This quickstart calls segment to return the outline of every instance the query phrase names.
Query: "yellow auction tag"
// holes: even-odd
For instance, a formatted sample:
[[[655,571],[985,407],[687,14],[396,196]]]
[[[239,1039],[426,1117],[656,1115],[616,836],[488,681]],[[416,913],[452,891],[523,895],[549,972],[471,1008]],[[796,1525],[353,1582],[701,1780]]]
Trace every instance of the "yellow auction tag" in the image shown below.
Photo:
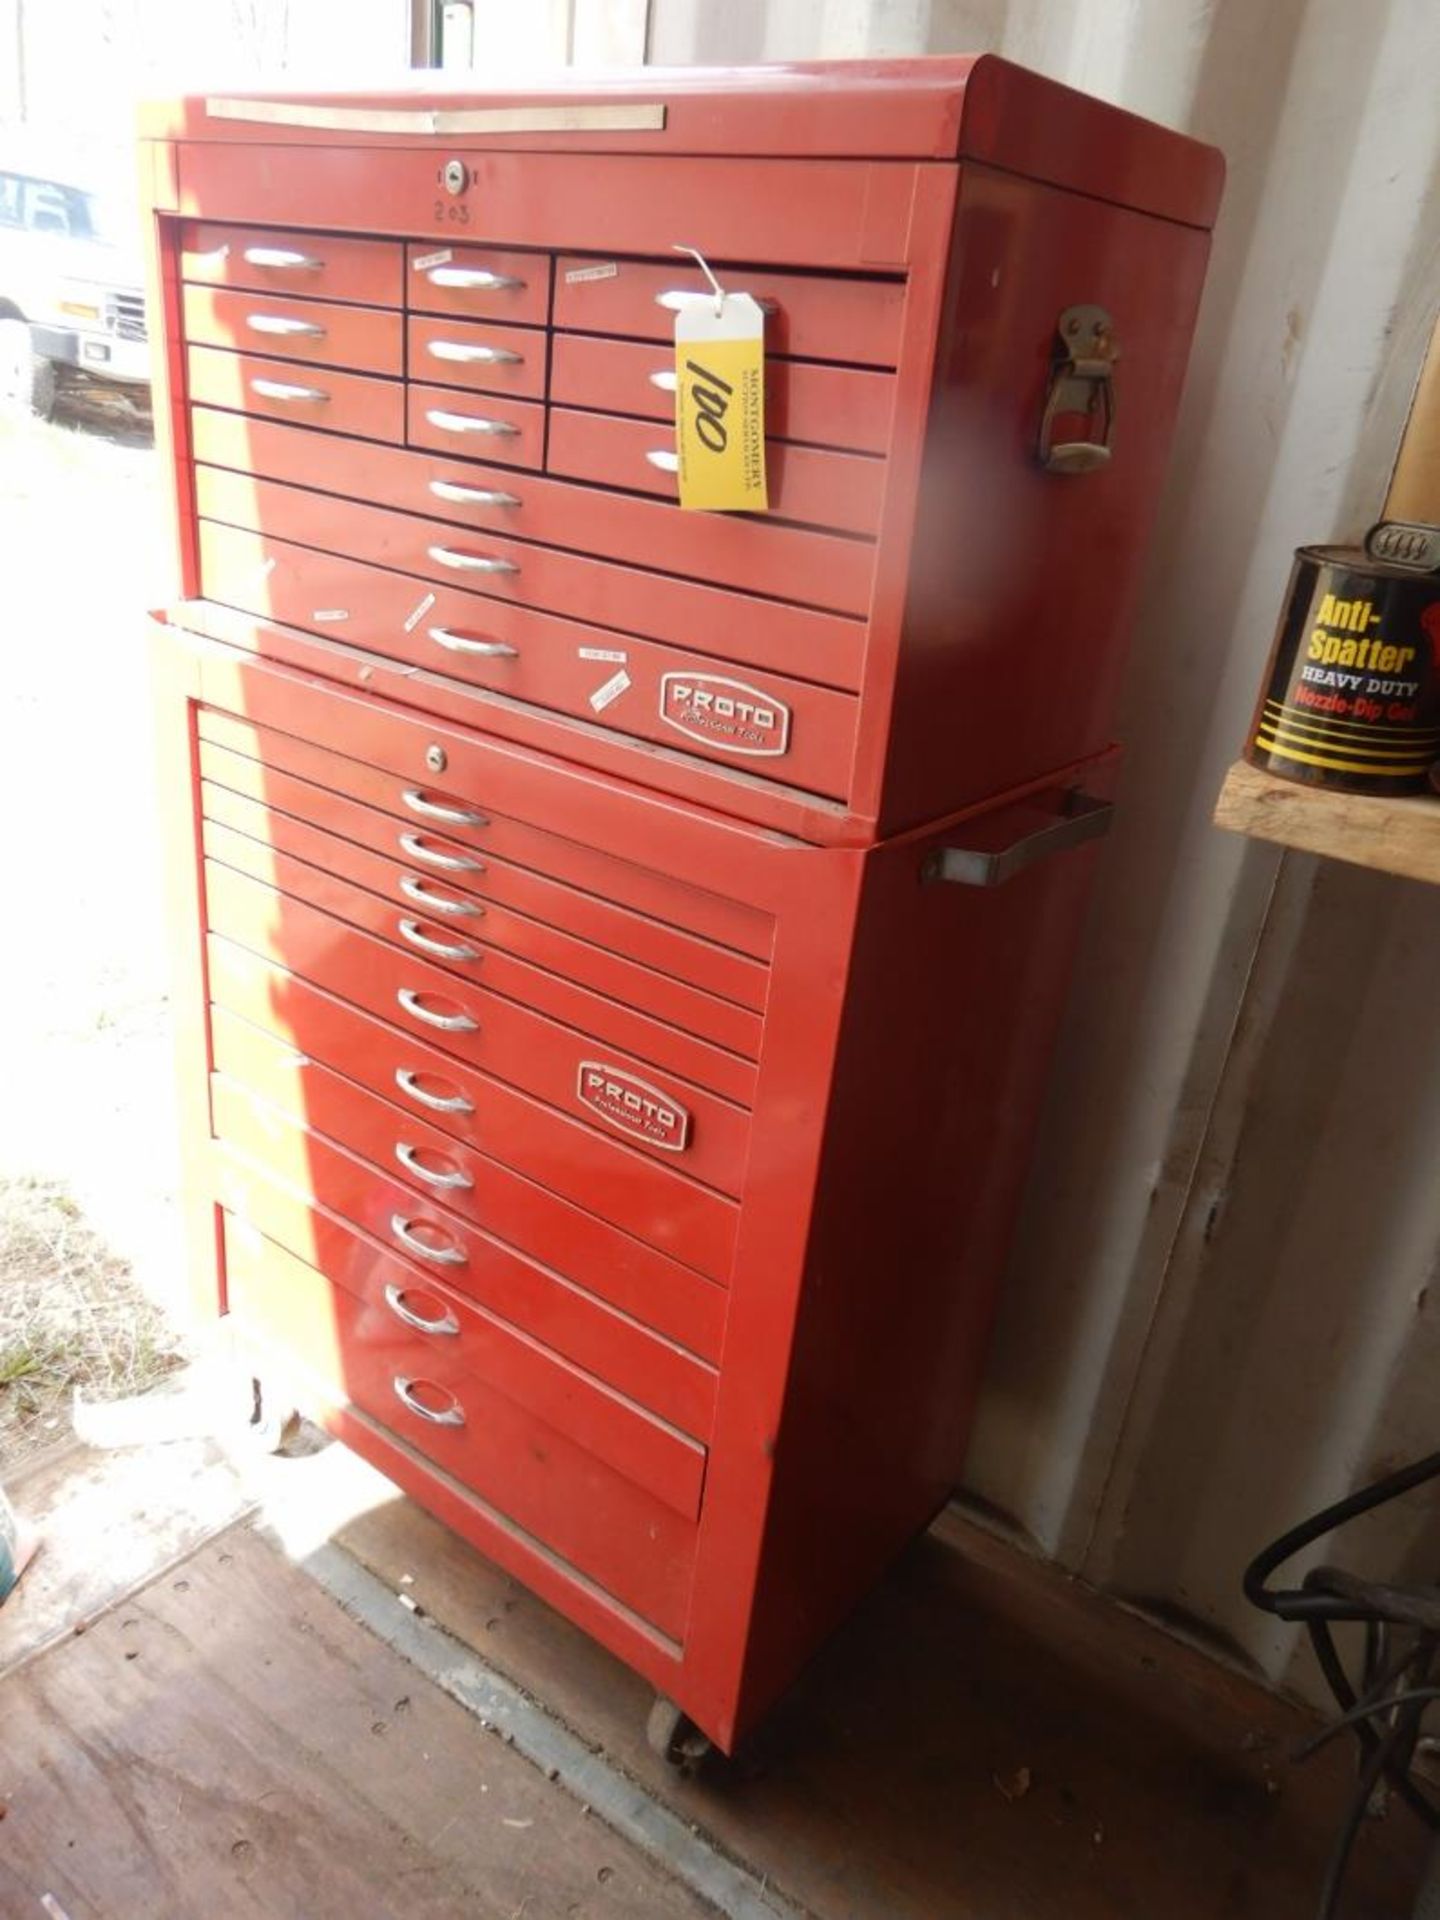
[[[764,408],[764,313],[753,297],[743,294],[699,295],[678,309],[675,330],[676,417],[679,495],[681,508],[763,512],[767,510]]]

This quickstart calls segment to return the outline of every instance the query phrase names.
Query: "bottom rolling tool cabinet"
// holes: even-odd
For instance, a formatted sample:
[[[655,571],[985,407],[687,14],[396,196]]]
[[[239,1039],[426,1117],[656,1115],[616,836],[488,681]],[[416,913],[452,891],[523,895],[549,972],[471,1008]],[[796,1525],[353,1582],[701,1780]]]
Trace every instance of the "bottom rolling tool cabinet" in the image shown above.
[[[914,832],[865,847],[819,847],[651,792],[161,623],[156,634],[171,809],[186,843],[173,860],[177,921],[194,948],[181,975],[194,1238],[207,1308],[303,1384],[308,1407],[418,1499],[640,1671],[723,1747],[739,1738],[953,1485],[1046,1060],[1112,772],[1106,755]]]

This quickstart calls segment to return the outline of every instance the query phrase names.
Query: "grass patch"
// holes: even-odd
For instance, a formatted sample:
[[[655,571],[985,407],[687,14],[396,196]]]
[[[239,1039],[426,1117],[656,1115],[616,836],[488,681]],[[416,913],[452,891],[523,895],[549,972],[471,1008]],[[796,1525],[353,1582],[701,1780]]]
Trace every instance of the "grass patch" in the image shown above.
[[[0,1463],[8,1466],[68,1435],[70,1397],[77,1386],[90,1398],[101,1399],[145,1392],[181,1363],[178,1341],[162,1314],[138,1287],[130,1269],[90,1228],[73,1200],[60,1182],[0,1177]]]

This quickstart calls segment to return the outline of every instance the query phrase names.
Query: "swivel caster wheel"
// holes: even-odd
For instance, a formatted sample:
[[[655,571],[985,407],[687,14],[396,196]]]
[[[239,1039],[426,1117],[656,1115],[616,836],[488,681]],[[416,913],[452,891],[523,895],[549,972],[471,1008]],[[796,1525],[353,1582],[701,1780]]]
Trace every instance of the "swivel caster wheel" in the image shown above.
[[[256,1377],[251,1379],[251,1406],[245,1433],[247,1444],[258,1452],[287,1455],[307,1450],[301,1444],[305,1424],[298,1409],[284,1394]]]
[[[651,1750],[684,1777],[693,1778],[698,1775],[706,1759],[713,1752],[713,1743],[677,1705],[664,1696],[657,1695],[647,1720],[646,1739]]]

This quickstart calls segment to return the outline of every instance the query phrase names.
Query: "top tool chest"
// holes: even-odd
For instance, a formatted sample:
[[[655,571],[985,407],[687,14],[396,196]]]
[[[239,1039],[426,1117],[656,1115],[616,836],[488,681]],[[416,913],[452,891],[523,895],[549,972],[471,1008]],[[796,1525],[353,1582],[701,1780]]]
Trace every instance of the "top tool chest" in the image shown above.
[[[162,429],[173,459],[180,596],[158,621],[164,751],[178,806],[174,860],[194,1257],[205,1307],[301,1375],[339,1433],[646,1673],[712,1735],[729,1745],[953,1482],[1045,1058],[1112,775],[1109,727],[1145,537],[1161,481],[1220,183],[1215,154],[987,58],[737,72],[639,72],[518,93],[189,98],[147,111]],[[678,504],[676,320],[718,287],[763,312],[767,512],[694,512]]]

